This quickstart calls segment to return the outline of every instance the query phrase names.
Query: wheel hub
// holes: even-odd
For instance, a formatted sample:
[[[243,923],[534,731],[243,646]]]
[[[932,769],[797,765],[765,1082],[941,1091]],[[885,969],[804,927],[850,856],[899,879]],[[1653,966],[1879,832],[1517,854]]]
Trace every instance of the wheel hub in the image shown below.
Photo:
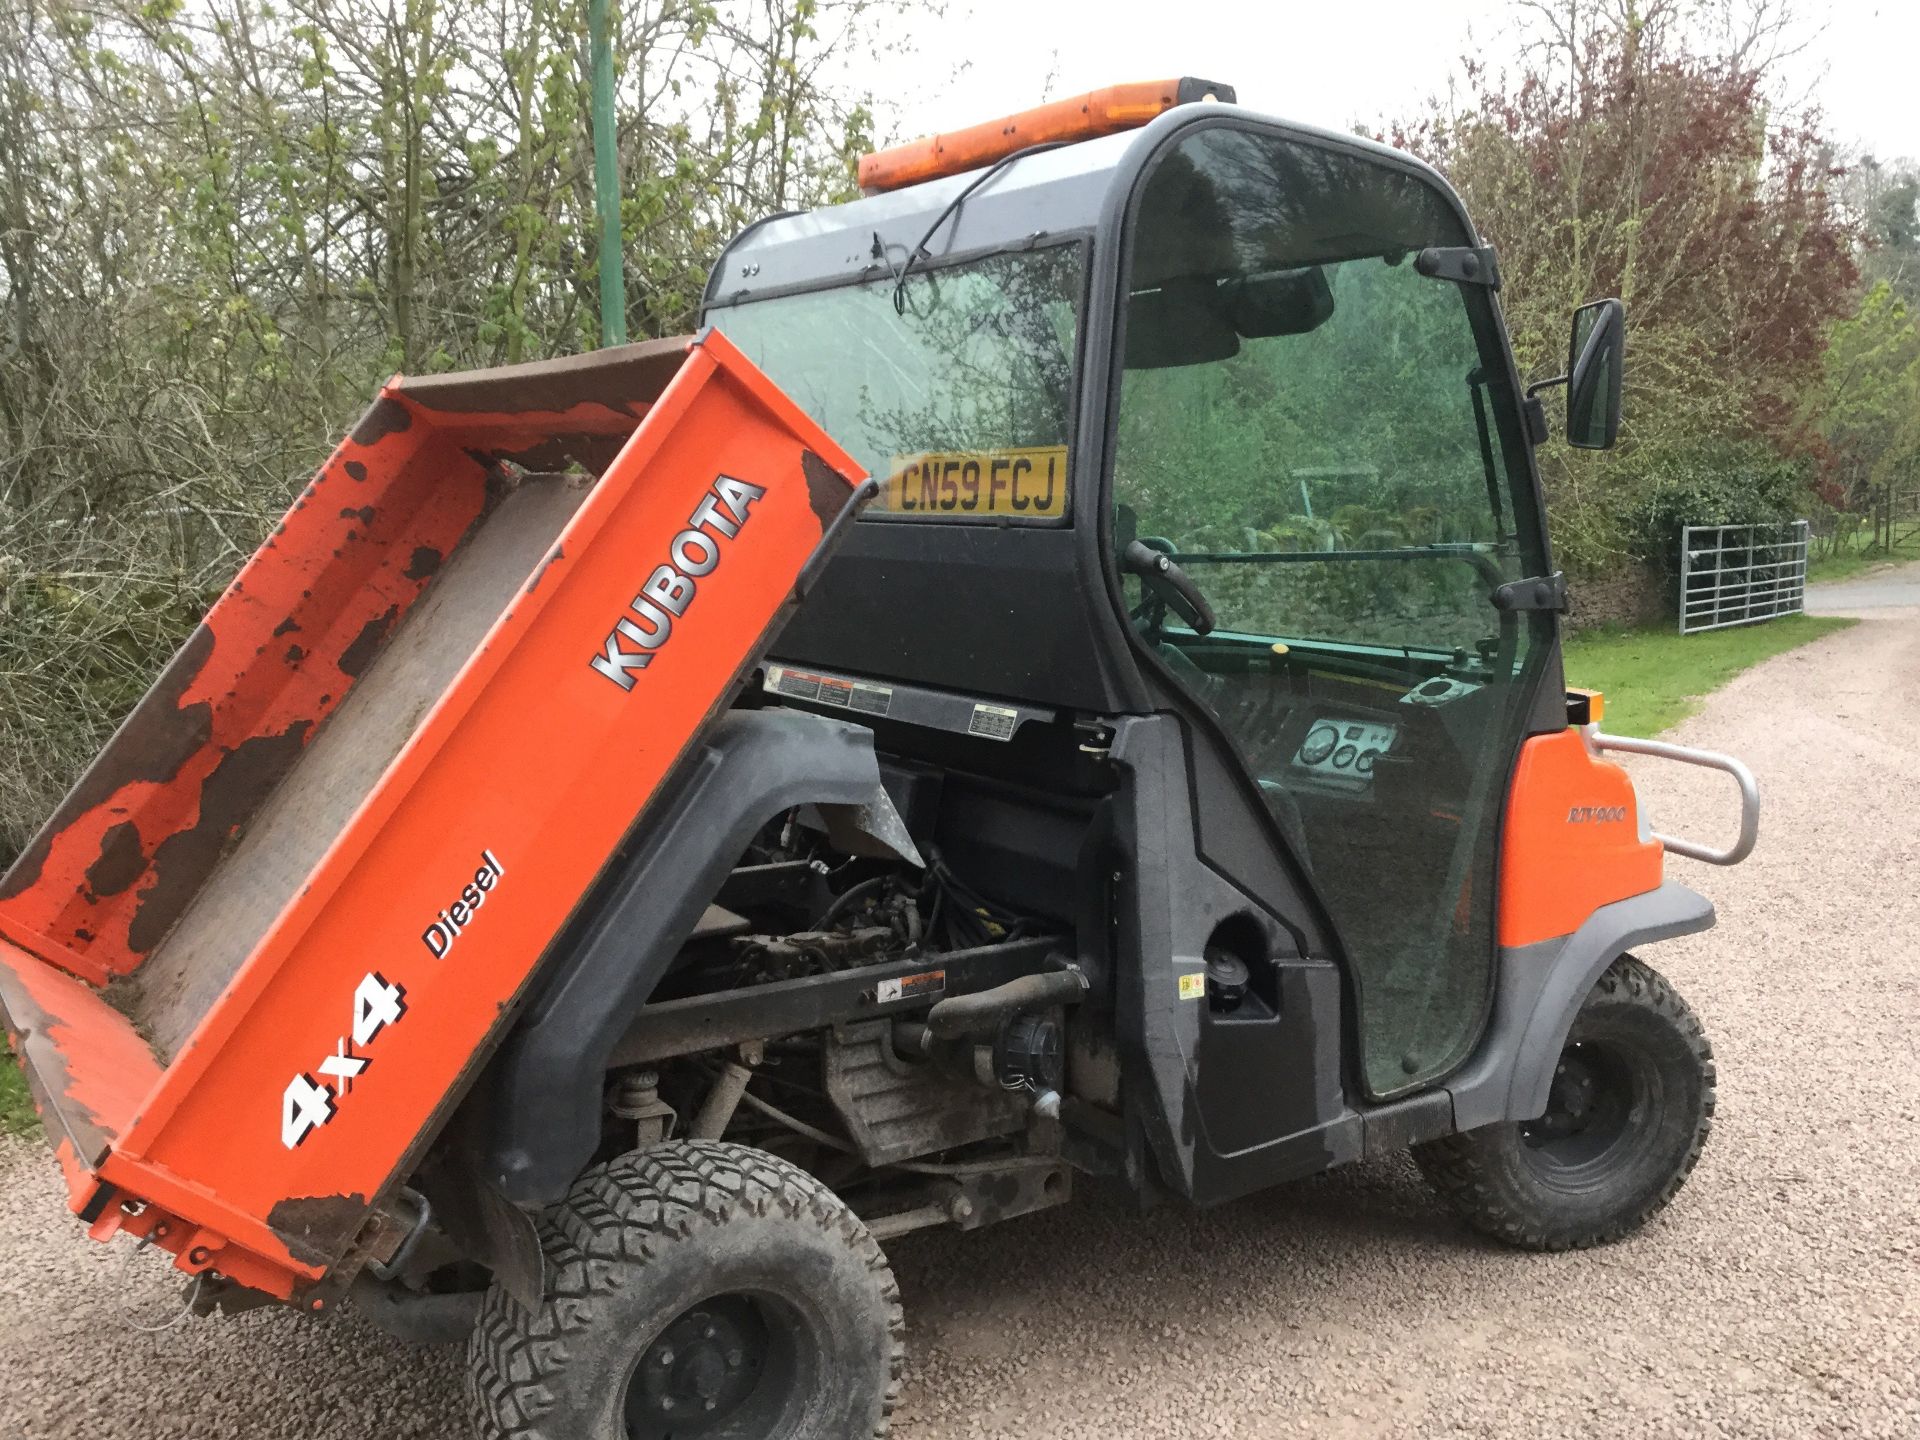
[[[1638,1089],[1633,1063],[1606,1047],[1573,1041],[1563,1052],[1552,1081],[1546,1113],[1520,1127],[1521,1137],[1538,1163],[1563,1172],[1583,1170],[1600,1162],[1628,1132]]]
[[[644,1353],[635,1372],[628,1400],[629,1433],[636,1437],[701,1435],[720,1427],[749,1403],[766,1371],[769,1349],[768,1328],[755,1303],[747,1296],[724,1296],[696,1305],[668,1325]]]
[[[1601,1082],[1594,1069],[1580,1053],[1580,1046],[1571,1046],[1558,1066],[1551,1087],[1547,1112],[1529,1128],[1540,1134],[1567,1135],[1580,1133],[1592,1117]]]

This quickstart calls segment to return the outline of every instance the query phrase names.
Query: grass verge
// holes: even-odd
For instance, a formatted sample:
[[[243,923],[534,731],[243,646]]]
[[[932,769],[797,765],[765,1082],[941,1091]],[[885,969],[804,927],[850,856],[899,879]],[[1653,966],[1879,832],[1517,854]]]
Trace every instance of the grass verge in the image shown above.
[[[1884,566],[1920,561],[1920,545],[1906,544],[1891,550],[1866,549],[1872,538],[1870,534],[1860,534],[1848,538],[1834,553],[1810,561],[1807,576],[1809,582],[1828,582],[1847,579],[1864,572]]]
[[[1754,664],[1856,623],[1850,618],[1795,615],[1760,624],[1683,636],[1670,629],[1597,630],[1571,636],[1564,645],[1567,684],[1605,692],[1605,730],[1625,735],[1652,736],[1696,712],[1703,698]]]
[[[23,1072],[9,1049],[0,1043],[0,1134],[27,1134],[37,1129],[39,1122]]]

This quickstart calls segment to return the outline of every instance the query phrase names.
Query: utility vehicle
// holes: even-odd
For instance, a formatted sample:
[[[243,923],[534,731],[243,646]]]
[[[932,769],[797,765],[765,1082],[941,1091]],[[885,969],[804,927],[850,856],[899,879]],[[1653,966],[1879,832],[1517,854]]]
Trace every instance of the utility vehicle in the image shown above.
[[[402,1334],[470,1337],[472,1409],[485,1437],[842,1440],[885,1433],[903,1376],[902,1309],[881,1245],[920,1227],[980,1228],[1064,1203],[1091,1176],[1155,1203],[1211,1204],[1406,1147],[1467,1223],[1514,1245],[1551,1251],[1623,1238],[1668,1203],[1699,1157],[1714,1108],[1713,1054],[1693,1012],[1636,950],[1713,924],[1712,905],[1662,872],[1667,850],[1732,864],[1753,846],[1758,797],[1737,761],[1603,734],[1601,697],[1568,689],[1534,453],[1550,426],[1508,351],[1497,262],[1440,176],[1403,153],[1248,113],[1224,85],[1187,80],[1109,90],[867,158],[862,200],[749,228],[713,269],[701,336],[504,371],[392,382],[0,887],[0,998],[82,1219],[171,1255],[200,1311],[278,1301],[324,1313],[346,1298]],[[1719,767],[1740,787],[1740,838],[1725,852],[1652,832],[1610,747]],[[1574,315],[1564,385],[1568,443],[1610,446],[1620,425],[1624,314],[1605,299]]]

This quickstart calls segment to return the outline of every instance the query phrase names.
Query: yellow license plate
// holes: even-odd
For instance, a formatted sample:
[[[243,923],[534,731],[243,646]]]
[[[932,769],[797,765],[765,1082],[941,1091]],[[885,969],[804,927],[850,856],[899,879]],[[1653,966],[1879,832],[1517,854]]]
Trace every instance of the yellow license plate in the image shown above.
[[[1061,446],[966,452],[931,452],[894,457],[892,471],[873,507],[880,512],[905,518],[955,520],[987,518],[1025,521],[1059,519],[1068,513],[1068,449]]]

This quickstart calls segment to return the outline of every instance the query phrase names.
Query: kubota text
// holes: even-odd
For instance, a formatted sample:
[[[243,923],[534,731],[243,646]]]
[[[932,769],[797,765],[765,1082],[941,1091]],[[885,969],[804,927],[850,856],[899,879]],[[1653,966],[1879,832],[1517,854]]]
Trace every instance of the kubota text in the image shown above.
[[[684,616],[696,593],[696,580],[713,572],[721,561],[721,541],[734,539],[748,520],[751,505],[765,494],[764,487],[721,474],[669,547],[669,562],[657,565],[631,604],[631,615],[622,616],[604,640],[602,652],[591,656],[591,667],[626,691],[632,691],[639,670],[646,668],[671,637],[674,619]]]

